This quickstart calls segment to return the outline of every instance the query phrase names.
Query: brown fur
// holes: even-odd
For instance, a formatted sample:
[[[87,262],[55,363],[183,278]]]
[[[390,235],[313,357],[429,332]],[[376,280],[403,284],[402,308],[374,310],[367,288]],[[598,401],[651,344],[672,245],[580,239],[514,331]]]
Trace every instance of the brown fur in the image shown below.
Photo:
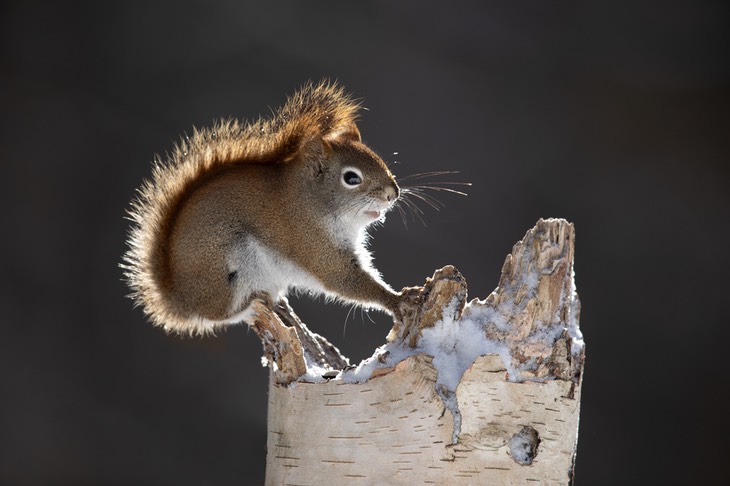
[[[318,166],[331,159],[360,161],[379,194],[397,194],[398,189],[392,176],[380,159],[359,142],[360,136],[355,123],[359,106],[336,85],[323,82],[317,85],[308,84],[288,100],[273,118],[243,125],[236,121],[221,122],[212,128],[194,131],[193,136],[181,141],[166,162],[156,160],[151,181],[144,182],[129,213],[134,224],[129,237],[129,249],[124,258],[125,274],[137,303],[143,306],[153,323],[178,332],[206,332],[189,319],[194,314],[215,321],[230,318],[229,308],[233,297],[230,280],[224,267],[227,257],[243,235],[251,235],[320,280],[328,291],[355,302],[376,304],[390,310],[396,306],[395,293],[364,266],[355,261],[354,249],[337,248],[319,220],[339,208],[328,208],[324,198],[309,199],[306,177],[316,176]],[[299,241],[307,237],[306,246]]]

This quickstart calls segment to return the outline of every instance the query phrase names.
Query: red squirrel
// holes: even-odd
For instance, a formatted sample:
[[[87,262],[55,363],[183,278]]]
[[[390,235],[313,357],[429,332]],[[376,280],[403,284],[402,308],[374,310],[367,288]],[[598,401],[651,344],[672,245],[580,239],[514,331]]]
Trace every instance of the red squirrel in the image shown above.
[[[258,297],[275,302],[295,286],[336,300],[384,310],[399,318],[401,305],[408,299],[385,283],[372,264],[367,246],[367,226],[383,220],[400,195],[400,188],[385,162],[363,143],[356,122],[360,105],[333,83],[308,84],[293,95],[271,118],[248,123],[225,121],[181,141],[165,162],[156,160],[151,180],[144,182],[129,211],[133,223],[123,264],[132,295],[153,323],[169,331],[185,334],[205,334],[223,326],[251,320],[251,302]]]

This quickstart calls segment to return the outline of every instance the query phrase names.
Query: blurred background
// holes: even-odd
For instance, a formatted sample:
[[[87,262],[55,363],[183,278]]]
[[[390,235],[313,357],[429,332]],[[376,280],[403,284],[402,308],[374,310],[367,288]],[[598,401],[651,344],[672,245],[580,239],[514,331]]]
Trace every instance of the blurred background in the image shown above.
[[[392,215],[374,237],[375,264],[394,287],[420,284],[438,267],[454,263],[468,279],[471,297],[485,298],[497,284],[500,268],[511,248],[540,217],[563,217],[576,224],[576,283],[583,305],[581,326],[588,344],[576,473],[577,485],[654,484],[727,484],[729,377],[725,371],[730,324],[726,308],[730,248],[728,184],[730,67],[728,2],[455,2],[426,7],[423,2],[260,2],[248,6],[239,1],[60,2],[6,1],[0,9],[0,232],[0,484],[211,485],[262,484],[265,464],[267,370],[260,366],[260,342],[241,325],[215,338],[179,339],[151,326],[129,300],[118,264],[125,249],[125,211],[156,153],[165,154],[182,133],[224,117],[249,119],[268,114],[308,79],[335,78],[366,105],[360,125],[365,141],[401,175],[438,170],[459,170],[451,179],[473,182],[467,198],[443,194],[444,210],[424,209],[427,226]],[[292,304],[308,326],[330,338],[354,363],[371,354],[388,332],[388,318],[376,313],[347,315],[347,309],[302,298]]]

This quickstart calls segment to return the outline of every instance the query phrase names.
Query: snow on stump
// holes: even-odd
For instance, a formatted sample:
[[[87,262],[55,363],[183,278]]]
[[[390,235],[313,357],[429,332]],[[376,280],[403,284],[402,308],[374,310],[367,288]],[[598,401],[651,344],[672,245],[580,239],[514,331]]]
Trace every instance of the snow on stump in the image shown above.
[[[574,232],[572,224],[560,219],[540,220],[513,249],[505,261],[498,287],[484,300],[467,301],[467,280],[451,265],[438,270],[423,286],[405,289],[412,303],[373,356],[354,367],[325,338],[309,331],[285,302],[257,305],[258,321],[254,328],[264,344],[264,362],[270,366],[266,483],[271,485],[412,484],[521,484],[566,485],[572,483],[577,440],[584,345],[578,325],[580,306],[573,279]]]

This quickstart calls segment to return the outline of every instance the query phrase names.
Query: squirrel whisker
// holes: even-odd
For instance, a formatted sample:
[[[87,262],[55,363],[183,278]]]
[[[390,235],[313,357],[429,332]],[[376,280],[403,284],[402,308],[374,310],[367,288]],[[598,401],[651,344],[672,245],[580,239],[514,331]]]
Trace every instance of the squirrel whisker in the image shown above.
[[[409,190],[409,192],[415,192],[416,190],[421,191],[427,190],[431,190],[439,192],[447,192],[463,196],[469,195],[465,192],[454,189],[438,186],[420,185],[418,186],[411,186],[401,189],[404,190]],[[469,183],[464,183],[465,185]]]
[[[398,211],[404,226],[407,230],[407,222],[405,212],[403,208],[400,205],[396,204],[395,207]]]
[[[399,198],[398,202],[403,204],[410,212],[413,221],[419,220],[423,225],[424,227],[428,226],[423,218],[423,211],[412,201],[407,197],[408,195],[402,193],[401,197]]]
[[[419,200],[438,211],[446,205],[443,202],[428,191],[450,193],[463,196],[467,196],[466,192],[449,187],[443,186],[471,186],[472,184],[468,182],[440,181],[422,181],[427,178],[453,174],[457,174],[459,171],[433,171],[414,174],[400,178],[401,188],[401,195],[398,202],[402,204],[396,205],[402,212],[401,205],[409,210],[414,221],[418,218],[425,227],[424,213],[422,209],[417,205],[415,200]],[[402,185],[406,182],[416,182],[420,183],[412,185]],[[404,225],[407,229],[407,225],[404,220]]]
[[[419,188],[403,188],[401,192],[407,196],[412,196],[424,202],[434,209],[438,211],[445,205],[441,201],[430,195],[425,193]]]
[[[343,327],[343,336],[342,334],[343,340],[346,336],[346,331],[348,320],[350,316],[350,315],[357,306],[357,304],[353,303],[349,308],[347,313],[345,319]]]
[[[434,177],[443,175],[447,175],[458,174],[460,171],[432,171],[428,172],[411,174],[397,179],[401,183],[418,180],[430,177]]]

